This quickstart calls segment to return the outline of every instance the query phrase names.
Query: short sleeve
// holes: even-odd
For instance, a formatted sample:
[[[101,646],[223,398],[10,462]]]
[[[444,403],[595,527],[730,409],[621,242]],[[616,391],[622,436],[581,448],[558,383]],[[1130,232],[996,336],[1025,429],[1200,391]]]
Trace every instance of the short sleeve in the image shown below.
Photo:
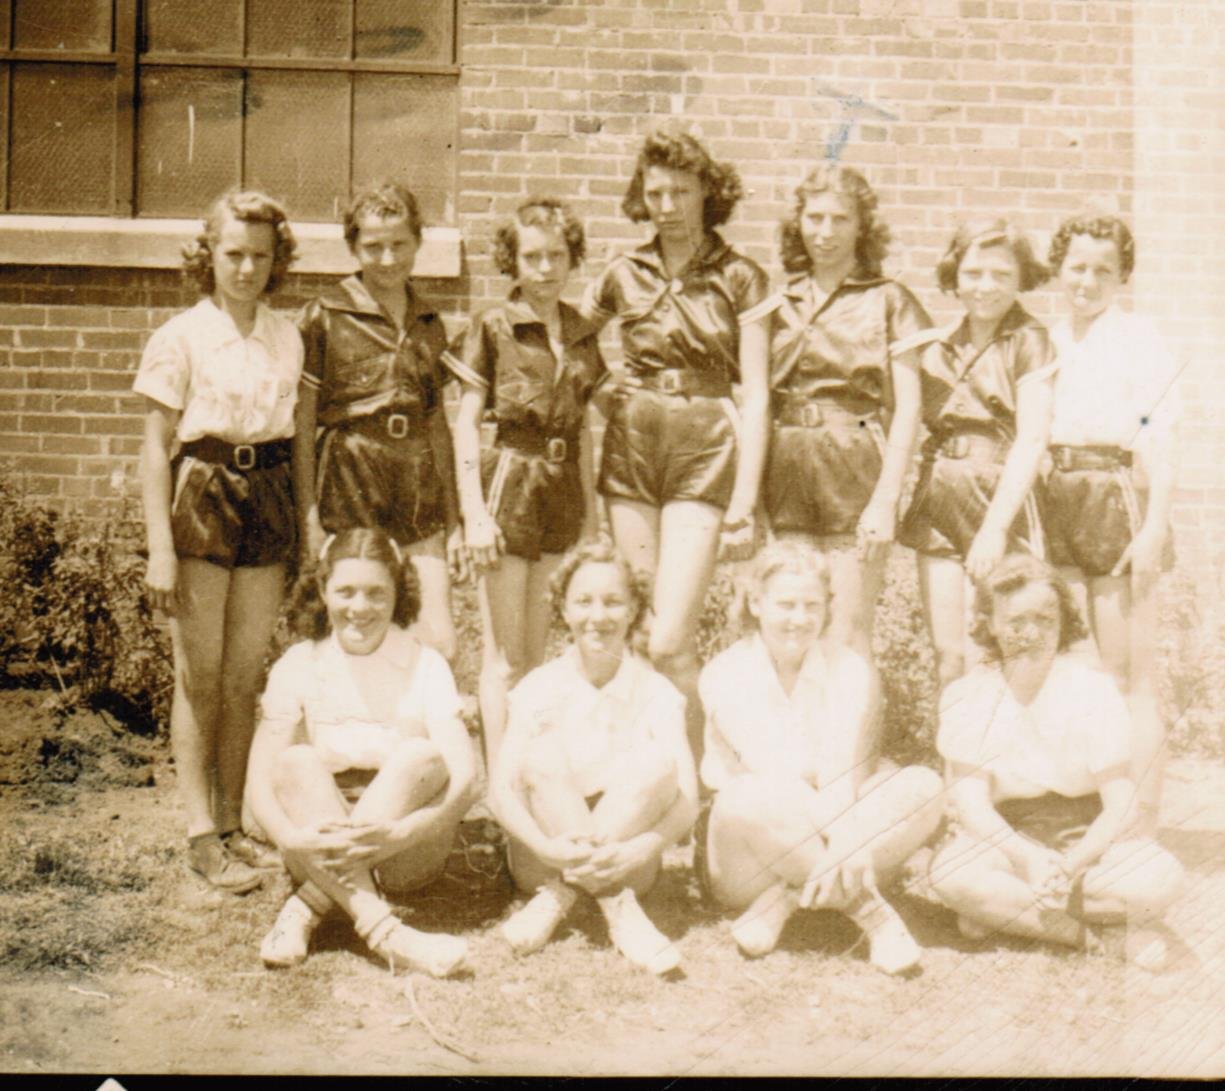
[[[310,663],[310,642],[303,642],[292,646],[280,657],[270,670],[265,688],[260,700],[261,721],[291,727],[301,724],[305,717],[305,703],[310,684],[315,675]]]
[[[442,363],[448,371],[462,382],[489,390],[495,383],[496,353],[493,340],[489,335],[487,315],[481,315],[472,320],[462,335],[455,339],[451,345],[442,355]]]
[[[617,268],[619,261],[615,259],[588,285],[578,309],[583,318],[597,329],[601,328],[619,313]]]
[[[750,321],[746,316],[768,299],[769,293],[769,278],[765,271],[757,263],[742,255],[737,255],[736,259],[729,270],[729,276],[737,314],[742,325]]]
[[[1015,382],[1019,385],[1025,382],[1041,380],[1054,376],[1056,369],[1056,349],[1046,328],[1033,321],[1013,334],[1012,368]]]
[[[766,318],[779,310],[783,301],[783,295],[780,291],[769,295],[758,304],[739,314],[739,323],[742,327]]]
[[[173,319],[154,331],[144,350],[133,387],[134,391],[172,409],[181,411],[185,409],[191,374],[189,344],[180,331],[181,321]]]
[[[302,376],[302,384],[312,388],[317,388],[323,383],[327,343],[326,314],[318,299],[306,304],[295,320],[302,338],[304,353]]]
[[[923,306],[908,288],[897,282],[891,282],[887,318],[887,335],[891,354],[905,354],[906,346],[916,344],[922,333],[931,327],[930,317]]]
[[[418,668],[422,673],[422,694],[426,722],[431,732],[437,727],[445,727],[461,715],[462,706],[451,669],[444,658],[432,648],[422,646]]]
[[[937,752],[948,762],[979,768],[986,766],[990,758],[986,745],[994,711],[993,701],[984,699],[984,684],[981,674],[975,673],[956,680],[948,685],[942,693],[939,708],[939,723],[936,744]]]
[[[1078,722],[1085,733],[1084,751],[1087,768],[1096,776],[1112,772],[1129,773],[1131,761],[1130,736],[1130,713],[1126,703],[1113,678],[1100,671],[1086,672],[1086,677],[1076,681],[1074,699],[1081,702],[1080,714],[1068,722]]]

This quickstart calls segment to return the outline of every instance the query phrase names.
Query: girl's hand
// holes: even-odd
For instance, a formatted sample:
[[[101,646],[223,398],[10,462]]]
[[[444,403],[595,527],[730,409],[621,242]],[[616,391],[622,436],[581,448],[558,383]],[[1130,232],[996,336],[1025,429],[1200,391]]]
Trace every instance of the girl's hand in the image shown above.
[[[996,530],[984,524],[975,537],[965,559],[965,569],[970,578],[976,582],[987,577],[1003,558],[1007,547],[1007,533],[1002,530]]]
[[[177,557],[173,551],[150,553],[146,574],[145,582],[150,604],[152,608],[170,616],[175,615],[177,604],[177,582],[178,568]]]
[[[312,505],[306,513],[304,531],[300,545],[301,565],[304,571],[310,571],[318,561],[321,548],[326,536],[319,519],[317,506]]]
[[[1042,847],[1035,847],[1025,861],[1026,878],[1040,907],[1050,909],[1060,909],[1065,907],[1071,891],[1071,882],[1063,856],[1053,850]]]
[[[1111,576],[1121,576],[1130,568],[1133,578],[1139,580],[1152,579],[1159,573],[1164,542],[1164,533],[1159,530],[1155,531],[1145,527],[1129,542],[1118,562],[1111,571]]]
[[[470,560],[465,542],[464,527],[460,524],[456,524],[448,534],[446,544],[446,552],[449,574],[453,583],[465,583],[472,574]]]
[[[819,860],[806,880],[799,897],[800,908],[844,907],[854,901],[863,890],[878,894],[874,864],[870,852],[863,848],[851,851],[842,851],[836,841],[831,841],[826,854]]]
[[[889,546],[894,538],[896,527],[896,511],[894,505],[884,503],[872,498],[864,510],[858,523],[856,533],[858,553],[862,559],[871,559]]]
[[[565,872],[569,869],[586,865],[592,855],[593,847],[582,839],[562,835],[549,839],[535,848],[535,854],[541,862],[554,869]]]
[[[658,839],[650,836],[639,836],[597,847],[586,863],[566,869],[563,873],[563,881],[578,886],[592,894],[614,887],[624,885],[631,875],[647,865],[659,855]]]
[[[751,512],[737,517],[729,510],[723,521],[720,540],[719,559],[725,561],[741,561],[750,559],[753,555],[756,536],[755,518]]]
[[[464,533],[468,559],[474,574],[479,575],[481,571],[497,566],[499,556],[505,549],[505,542],[501,529],[487,511],[483,511],[466,522]]]
[[[282,847],[287,851],[308,856],[315,863],[334,873],[342,873],[360,864],[378,850],[384,842],[382,828],[377,826],[352,826],[342,822],[326,822],[313,827],[298,828]]]

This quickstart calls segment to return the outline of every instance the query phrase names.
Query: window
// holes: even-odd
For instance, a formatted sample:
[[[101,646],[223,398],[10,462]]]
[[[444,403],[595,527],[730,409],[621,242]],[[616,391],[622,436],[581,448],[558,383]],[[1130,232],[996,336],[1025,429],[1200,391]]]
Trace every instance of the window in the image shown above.
[[[335,221],[351,190],[381,176],[402,179],[417,193],[426,221],[453,222],[457,179],[458,84],[456,0],[0,0],[0,211],[12,213],[194,218],[215,194],[237,184],[261,188],[284,200],[296,221]]]

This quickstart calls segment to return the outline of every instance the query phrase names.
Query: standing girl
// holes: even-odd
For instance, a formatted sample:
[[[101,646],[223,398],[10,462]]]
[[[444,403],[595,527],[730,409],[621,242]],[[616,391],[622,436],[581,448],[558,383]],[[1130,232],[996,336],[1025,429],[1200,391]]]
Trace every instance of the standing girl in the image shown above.
[[[141,459],[142,494],[149,552],[147,583],[152,605],[169,616],[175,667],[170,741],[187,818],[190,868],[219,888],[242,893],[260,884],[261,851],[240,830],[244,780],[259,679],[281,599],[285,564],[294,550],[295,530],[290,465],[295,403],[304,355],[294,324],[270,311],[261,300],[276,287],[294,257],[294,240],[283,208],[261,193],[239,192],[220,198],[208,212],[201,235],[185,252],[185,267],[206,297],[156,330],[146,347],[134,387],[147,404]]]
[[[696,627],[723,533],[726,546],[735,551],[749,547],[753,539],[753,516],[766,449],[768,400],[765,325],[753,312],[766,296],[767,277],[760,267],[731,248],[714,229],[728,220],[743,188],[733,166],[716,162],[690,134],[660,132],[646,138],[622,207],[632,222],[650,221],[656,233],[647,244],[615,258],[589,289],[583,309],[598,324],[618,317],[627,375],[606,427],[598,488],[606,499],[615,542],[633,566],[653,574],[655,587],[649,646],[651,659],[689,698],[688,724],[694,753],[701,753],[701,717],[696,698],[697,656]],[[739,415],[731,398],[733,382],[741,392]]]
[[[300,321],[306,352],[298,425],[296,486],[299,490],[305,557],[316,556],[322,535],[353,527],[381,527],[408,549],[423,586],[420,630],[423,638],[450,660],[456,648],[450,609],[448,550],[457,557],[461,543],[449,427],[442,406],[442,387],[448,376],[439,359],[447,343],[443,324],[435,309],[415,294],[409,281],[423,232],[416,200],[402,185],[385,184],[357,195],[344,216],[344,236],[361,269],[306,307]]]
[[[1065,293],[1070,314],[1051,331],[1060,362],[1050,440],[1053,465],[1045,486],[1051,559],[1080,593],[1103,664],[1113,675],[1131,705],[1133,781],[1140,786],[1141,824],[1150,835],[1156,827],[1164,735],[1157,702],[1155,635],[1157,631],[1156,577],[1173,561],[1168,526],[1176,473],[1177,363],[1153,324],[1116,306],[1115,296],[1134,268],[1134,241],[1128,227],[1116,217],[1072,218],[1059,227],[1050,246],[1050,263]]]
[[[794,275],[787,285],[752,314],[768,314],[773,427],[763,489],[771,529],[777,537],[801,537],[820,547],[829,560],[833,585],[831,633],[866,657],[870,656],[874,610],[896,524],[898,501],[919,426],[919,381],[914,352],[899,352],[896,347],[931,325],[925,310],[905,287],[881,274],[881,266],[890,232],[876,214],[877,196],[856,169],[828,162],[814,169],[796,190],[794,209],[782,225],[780,249],[784,268]]]
[[[936,653],[941,687],[964,673],[967,656],[974,655],[968,636],[969,594],[966,577],[976,581],[991,571],[1007,551],[1024,550],[1043,555],[1043,534],[1032,486],[1048,440],[1055,366],[1054,352],[1045,329],[1018,304],[1018,296],[1044,282],[1048,270],[1035,259],[1027,239],[1005,220],[961,226],[936,269],[941,291],[956,292],[966,315],[948,328],[918,335],[911,343],[920,345],[922,419],[928,430],[919,480],[898,540],[917,551],[920,591]]]
[[[563,203],[548,198],[528,200],[496,234],[494,257],[499,270],[516,281],[507,302],[484,311],[443,359],[464,385],[454,434],[467,549],[471,560],[482,572],[480,591],[484,628],[480,699],[487,760],[492,765],[505,724],[506,691],[544,658],[550,620],[547,584],[561,557],[582,535],[593,537],[597,524],[586,404],[606,374],[595,331],[560,298],[570,270],[583,259],[584,237],[581,226]],[[485,406],[493,407],[498,424],[494,448],[481,456],[480,425]]]
[[[323,914],[337,905],[353,919],[358,934],[374,954],[397,966],[445,976],[463,966],[467,944],[459,937],[426,934],[399,923],[382,892],[412,891],[441,873],[471,797],[475,758],[459,713],[460,701],[446,660],[405,631],[416,618],[421,596],[414,568],[395,541],[378,529],[349,529],[325,541],[316,575],[299,583],[294,621],[306,640],[291,647],[272,668],[263,698],[261,723],[251,753],[249,796],[252,813],[281,849],[297,886],[261,946],[261,957],[268,966],[286,966],[305,960],[311,935]]]

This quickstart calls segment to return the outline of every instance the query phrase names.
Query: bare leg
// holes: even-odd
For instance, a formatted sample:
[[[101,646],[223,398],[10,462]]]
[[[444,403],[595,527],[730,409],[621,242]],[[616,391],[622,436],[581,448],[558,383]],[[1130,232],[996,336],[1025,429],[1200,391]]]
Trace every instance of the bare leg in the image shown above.
[[[218,769],[216,815],[219,830],[223,833],[240,828],[248,754],[255,725],[257,702],[265,657],[275,628],[284,582],[284,566],[273,565],[253,568],[237,568],[232,573],[225,602],[224,648],[222,662],[221,711],[217,761]]]
[[[929,630],[935,649],[941,690],[965,672],[968,638],[966,623],[967,598],[965,573],[960,563],[951,559],[918,554],[917,558],[920,593]]]
[[[871,661],[876,602],[882,590],[888,549],[873,550],[867,559],[860,556],[853,537],[849,535],[823,536],[784,534],[781,538],[797,538],[806,542],[824,554],[829,565],[833,592],[829,630],[831,639],[840,644],[849,646],[866,659]]]
[[[446,557],[444,532],[440,531],[434,535],[405,547],[415,566],[421,586],[421,612],[414,629],[420,640],[435,649],[449,661],[453,660],[456,650],[456,635],[451,614],[450,581]]]

